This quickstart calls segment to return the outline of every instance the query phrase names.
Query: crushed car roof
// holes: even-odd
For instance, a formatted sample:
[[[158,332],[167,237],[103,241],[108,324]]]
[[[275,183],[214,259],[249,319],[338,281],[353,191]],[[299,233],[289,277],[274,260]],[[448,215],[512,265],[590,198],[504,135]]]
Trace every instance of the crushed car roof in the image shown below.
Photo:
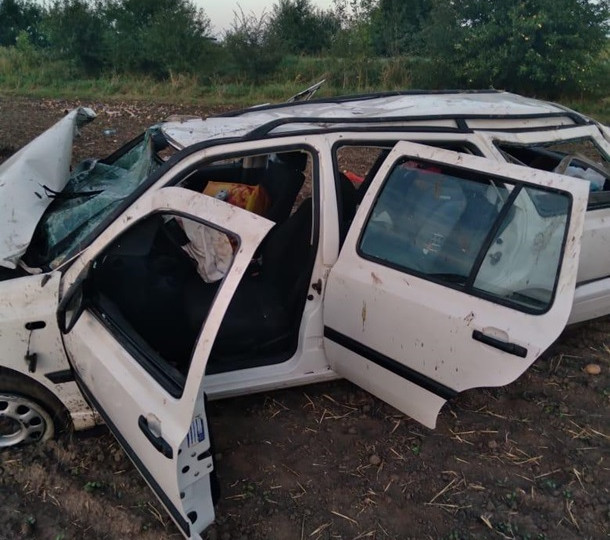
[[[195,118],[164,122],[162,129],[168,140],[177,148],[184,148],[203,141],[229,137],[260,137],[272,134],[326,130],[332,128],[343,129],[356,126],[389,125],[404,128],[421,126],[427,128],[467,130],[474,129],[525,129],[566,126],[589,123],[589,119],[571,110],[556,104],[499,91],[477,91],[473,92],[407,92],[324,99],[277,105],[265,105],[205,119]]]

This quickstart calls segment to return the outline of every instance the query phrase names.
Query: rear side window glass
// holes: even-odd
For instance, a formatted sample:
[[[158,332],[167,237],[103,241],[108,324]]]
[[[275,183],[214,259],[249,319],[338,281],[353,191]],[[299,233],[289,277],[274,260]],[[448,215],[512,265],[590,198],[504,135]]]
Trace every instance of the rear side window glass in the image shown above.
[[[335,177],[340,235],[340,244],[344,241],[356,212],[357,208],[382,164],[383,164],[395,143],[387,141],[383,143],[379,142],[377,146],[365,143],[355,144],[344,143],[336,146],[334,150]],[[454,141],[429,140],[425,141],[417,141],[418,143],[465,153],[481,155],[479,149],[465,141]]]
[[[538,313],[546,311],[552,303],[568,221],[571,200],[569,194],[516,184],[448,167],[408,160],[399,162],[390,173],[372,209],[359,242],[359,254],[370,260],[455,288],[530,312]],[[545,197],[546,212],[541,212],[534,200]]]

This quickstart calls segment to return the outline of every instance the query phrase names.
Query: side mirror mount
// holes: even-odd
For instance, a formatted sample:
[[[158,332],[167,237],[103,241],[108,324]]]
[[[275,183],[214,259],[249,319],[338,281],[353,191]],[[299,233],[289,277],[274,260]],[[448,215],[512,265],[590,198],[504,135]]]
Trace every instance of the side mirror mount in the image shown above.
[[[67,295],[61,303],[58,310],[58,325],[62,333],[65,334],[69,333],[80,317],[86,306],[86,299],[85,290],[87,283],[86,279],[73,287],[68,296]]]

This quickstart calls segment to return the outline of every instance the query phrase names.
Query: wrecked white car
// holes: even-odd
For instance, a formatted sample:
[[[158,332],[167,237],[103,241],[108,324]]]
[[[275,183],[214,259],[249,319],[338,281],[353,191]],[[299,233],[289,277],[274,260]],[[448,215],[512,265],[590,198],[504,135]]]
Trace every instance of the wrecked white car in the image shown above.
[[[186,536],[196,538],[214,520],[213,463],[205,400],[345,377],[432,429],[444,402],[468,388],[504,385],[519,377],[569,324],[610,313],[610,130],[592,120],[560,106],[501,92],[391,93],[259,107],[208,119],[175,119],[159,124],[106,159],[86,161],[69,174],[71,139],[77,125],[93,117],[92,110],[76,110],[0,166],[0,200],[3,222],[0,232],[0,447],[45,440],[66,424],[82,430],[104,420]]]

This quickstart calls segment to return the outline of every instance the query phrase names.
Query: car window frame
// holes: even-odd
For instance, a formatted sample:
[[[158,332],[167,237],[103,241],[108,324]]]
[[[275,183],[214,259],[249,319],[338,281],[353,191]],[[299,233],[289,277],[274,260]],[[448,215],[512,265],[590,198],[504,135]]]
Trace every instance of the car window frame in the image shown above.
[[[100,304],[93,304],[89,298],[86,306],[100,323],[109,333],[150,376],[156,382],[173,398],[180,399],[183,394],[188,374],[183,375],[175,368],[160,354],[152,349],[151,345],[134,330],[135,336],[126,331],[121,325],[119,321]],[[223,233],[237,240],[237,244],[234,253],[238,252],[241,246],[242,240],[237,233],[213,223],[199,216],[189,215],[183,212],[170,210],[156,210],[139,218],[118,234],[89,262],[91,266],[85,281],[91,277],[91,272],[95,271],[94,265],[97,260],[106,256],[113,243],[120,240],[123,235],[127,234],[146,220],[159,216],[166,217],[180,217],[206,226]],[[213,307],[219,294],[221,294],[226,277],[232,271],[235,255],[224,276],[220,281],[219,286],[194,342],[189,363],[190,367],[201,332]]]
[[[337,213],[336,219],[339,230],[343,222],[343,204],[340,183],[340,170],[338,160],[338,150],[344,146],[356,146],[383,147],[387,146],[387,150],[391,151],[398,142],[403,141],[434,147],[440,147],[430,143],[461,144],[474,150],[473,155],[486,158],[489,154],[486,148],[487,141],[480,138],[478,133],[474,132],[467,133],[459,132],[423,132],[419,131],[399,132],[389,130],[385,133],[350,132],[348,128],[330,142],[330,150],[335,196],[335,202]],[[385,157],[379,163],[371,178],[371,182],[385,161]],[[338,253],[342,249],[345,239],[339,236]],[[370,183],[360,195],[360,199],[369,187]]]
[[[109,223],[103,222],[91,234],[99,233],[89,241],[85,256],[76,256],[59,268],[64,276],[70,275],[72,279],[64,279],[62,286],[64,295],[60,300],[60,305],[75,287],[81,285],[90,269],[90,264],[106,251],[111,244],[144,218],[151,216],[149,211],[135,222],[126,216],[138,204],[146,206],[162,188],[171,188],[178,185],[195,170],[210,163],[224,159],[288,151],[303,150],[310,155],[312,163],[312,198],[314,210],[312,218],[312,250],[316,255],[312,260],[313,269],[317,263],[317,255],[323,240],[320,233],[321,211],[321,167],[323,146],[314,144],[320,137],[308,137],[305,141],[286,136],[285,141],[271,140],[262,145],[260,141],[232,141],[225,144],[201,145],[171,157],[163,166],[155,171],[141,186],[139,191],[144,191],[121,205],[120,211],[113,213]],[[218,226],[194,216],[186,216],[222,231]],[[129,354],[133,354],[133,343],[126,347],[122,341],[121,345]],[[113,337],[119,341],[118,332],[111,332]],[[235,232],[226,229],[227,234],[238,236]],[[163,213],[179,214],[179,212],[167,210]],[[110,332],[109,326],[103,321],[105,328]],[[149,373],[154,380],[156,375]],[[163,388],[171,395],[169,389]],[[196,351],[197,341],[193,353]],[[197,340],[201,337],[200,331]],[[232,265],[227,274],[231,272]]]
[[[54,269],[63,273],[77,261],[80,254],[87,249],[109,230],[129,208],[150,192],[178,184],[183,178],[203,162],[220,160],[225,156],[251,155],[259,150],[263,153],[272,153],[277,149],[294,149],[298,147],[309,148],[315,164],[312,188],[316,185],[318,195],[320,191],[320,157],[321,147],[309,142],[319,137],[309,136],[299,138],[292,136],[284,136],[267,140],[248,140],[240,137],[219,139],[197,143],[178,151],[158,167],[139,185],[137,189],[91,231],[78,246],[66,254],[65,262]],[[104,160],[116,157],[118,159],[140,141],[144,133],[129,142]],[[190,163],[183,167],[184,162],[191,162],[192,157],[202,153],[206,154],[198,159],[198,165]],[[41,267],[44,272],[52,270],[47,264]],[[314,215],[314,225],[318,219],[318,211]],[[319,206],[319,197],[313,201]],[[215,153],[219,147],[221,152]],[[282,140],[290,141],[283,144]]]
[[[486,236],[476,256],[464,286],[460,286],[425,274],[392,262],[372,256],[362,251],[361,246],[367,225],[371,219],[377,203],[393,171],[405,159],[403,155],[395,160],[390,167],[386,176],[376,192],[368,210],[355,244],[357,256],[362,259],[391,268],[396,271],[422,279],[517,311],[536,316],[544,315],[552,309],[557,295],[557,287],[568,238],[568,234],[573,206],[573,198],[571,193],[558,189],[545,186],[544,191],[562,194],[568,198],[568,204],[562,242],[551,295],[548,303],[544,310],[530,309],[523,305],[508,301],[479,289],[475,289],[473,285],[482,265],[485,255],[489,250],[497,232],[502,224],[511,207],[521,191],[527,187],[540,190],[542,186],[497,175],[485,173],[490,179],[497,179],[499,183],[512,185],[513,187]],[[464,170],[468,176],[473,174],[472,169],[438,161],[418,158],[419,161],[435,166],[449,167],[455,170]]]
[[[578,126],[571,126],[555,131],[547,131],[538,130],[519,133],[496,131],[479,132],[480,136],[488,141],[489,145],[494,149],[494,154],[507,163],[511,163],[502,150],[499,145],[532,146],[538,144],[549,144],[567,142],[585,139],[589,139],[610,165],[610,143],[606,140],[598,127],[594,124]],[[603,196],[606,192],[590,192],[587,212],[603,209],[610,208],[610,196]]]

